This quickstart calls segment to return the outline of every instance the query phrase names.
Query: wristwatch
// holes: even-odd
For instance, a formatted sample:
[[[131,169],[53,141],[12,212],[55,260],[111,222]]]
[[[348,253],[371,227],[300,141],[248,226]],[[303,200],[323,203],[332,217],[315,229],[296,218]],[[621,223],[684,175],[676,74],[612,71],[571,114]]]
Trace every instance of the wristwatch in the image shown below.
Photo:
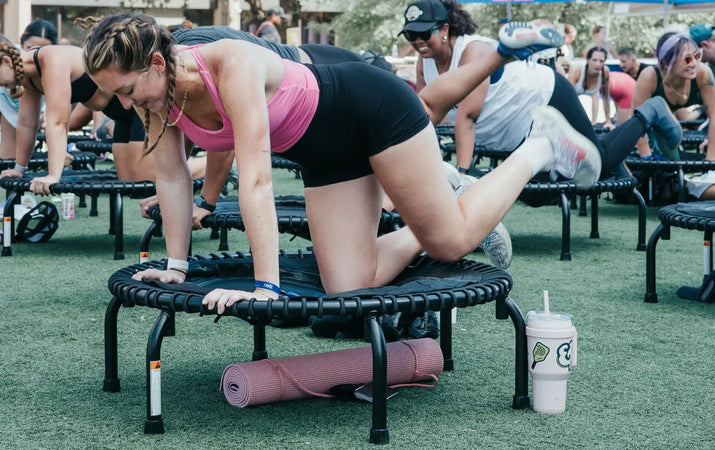
[[[203,209],[207,210],[210,212],[214,212],[216,208],[216,205],[213,205],[207,202],[203,197],[204,196],[199,196],[199,198],[195,200],[195,204],[199,207]]]

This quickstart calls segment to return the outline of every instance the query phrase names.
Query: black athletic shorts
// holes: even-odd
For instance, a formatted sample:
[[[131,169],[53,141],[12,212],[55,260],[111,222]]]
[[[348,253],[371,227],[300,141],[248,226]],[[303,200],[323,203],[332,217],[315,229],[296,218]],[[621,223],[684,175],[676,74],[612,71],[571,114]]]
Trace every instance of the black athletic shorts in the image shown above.
[[[355,62],[365,62],[362,56],[347,49],[325,44],[304,44],[298,47],[305,52],[310,58],[313,65],[329,65],[352,61]]]
[[[316,187],[356,179],[373,173],[368,158],[412,137],[427,127],[430,121],[422,103],[409,85],[389,72],[364,63],[349,62],[333,65],[306,65],[315,75],[318,81],[320,92],[318,108],[311,123],[303,136],[293,147],[280,155],[303,165],[302,175],[305,187]]]
[[[105,115],[115,121],[112,143],[144,142],[145,138],[145,131],[143,123],[134,109],[132,107],[130,110],[124,109],[117,97],[113,96],[109,104],[102,111]]]

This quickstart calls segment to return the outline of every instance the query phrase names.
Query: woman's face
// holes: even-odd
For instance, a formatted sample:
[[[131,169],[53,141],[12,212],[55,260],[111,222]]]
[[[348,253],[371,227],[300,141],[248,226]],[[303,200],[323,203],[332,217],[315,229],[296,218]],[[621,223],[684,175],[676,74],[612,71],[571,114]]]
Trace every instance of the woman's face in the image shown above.
[[[22,44],[22,49],[26,51],[36,47],[41,47],[53,44],[49,39],[43,37],[33,36],[25,40]]]
[[[422,33],[414,33],[411,37],[414,39],[409,41],[413,48],[424,58],[433,58],[437,55],[440,55],[444,45],[442,36],[448,36],[448,28],[444,26],[440,28],[433,27],[432,29]]]
[[[108,68],[99,71],[91,77],[100,88],[117,96],[123,107],[129,109],[134,106],[156,112],[161,112],[165,110],[168,102],[167,93],[167,80],[163,70],[159,70],[157,66],[151,66],[147,71],[123,71],[117,65],[113,65]]]
[[[676,58],[672,67],[670,70],[670,74],[680,77],[690,79],[694,79],[697,74],[697,68],[703,52],[691,45],[685,45],[680,54]]]
[[[594,51],[588,61],[588,69],[590,73],[597,73],[602,71],[605,64],[605,60],[606,56],[603,52],[598,51]]]

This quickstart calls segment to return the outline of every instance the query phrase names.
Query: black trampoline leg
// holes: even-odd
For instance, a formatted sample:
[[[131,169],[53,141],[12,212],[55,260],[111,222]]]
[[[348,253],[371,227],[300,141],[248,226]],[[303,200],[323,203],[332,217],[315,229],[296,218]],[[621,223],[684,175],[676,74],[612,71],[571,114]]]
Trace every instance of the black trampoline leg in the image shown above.
[[[600,237],[598,226],[598,194],[593,194],[590,196],[591,202],[591,231],[590,238],[594,238],[596,239]]]
[[[367,327],[370,333],[373,361],[373,393],[372,416],[372,424],[370,432],[370,442],[376,444],[389,444],[389,431],[387,427],[387,356],[386,345],[384,335],[376,317],[375,313],[370,313],[365,319],[367,323]]]
[[[571,261],[570,244],[570,204],[565,192],[560,192],[562,215],[562,242],[561,261]]]
[[[450,371],[454,370],[454,362],[452,352],[452,338],[453,334],[452,323],[452,309],[444,309],[440,311],[440,334],[439,341],[444,360],[443,370]]]
[[[123,202],[121,192],[115,192],[110,197],[111,201],[110,210],[114,212],[111,215],[110,221],[113,225],[115,240],[115,247],[114,260],[123,260],[125,257],[123,250]]]
[[[646,206],[645,201],[643,197],[635,186],[633,190],[633,195],[638,203],[639,213],[638,240],[637,247],[637,251],[646,251],[646,242],[645,244],[646,236]]]
[[[147,418],[145,422],[144,431],[145,434],[163,434],[164,430],[161,407],[161,344],[167,327],[173,327],[173,312],[163,309],[152,328],[147,344],[146,367]]]
[[[509,297],[507,297],[504,304],[513,323],[515,331],[515,393],[513,398],[512,407],[515,409],[523,409],[530,407],[530,399],[528,391],[527,346],[525,328],[526,328],[523,316],[517,304]]]
[[[655,283],[656,271],[656,246],[660,238],[669,239],[669,228],[667,229],[660,223],[650,238],[646,250],[646,291],[644,301],[650,303],[656,303],[658,302]]]
[[[87,207],[86,198],[85,194],[78,194],[79,200],[78,207],[82,208],[86,208]]]
[[[226,227],[222,227],[219,231],[219,240],[220,238],[219,247],[219,251],[227,251],[229,250],[228,241],[228,230]]]
[[[90,206],[90,214],[89,212],[90,217],[94,217],[98,216],[98,207],[97,203],[98,199],[98,195],[90,195],[91,200],[90,201],[91,205]],[[111,234],[111,229],[110,232]]]
[[[139,263],[143,263],[149,261],[149,245],[151,240],[154,235],[155,237],[156,229],[159,226],[156,221],[152,221],[148,228],[140,240],[139,251]]]
[[[117,316],[122,303],[115,295],[109,303],[105,315],[104,331],[105,347],[105,376],[103,384],[103,391],[108,392],[120,392],[120,381],[118,375],[117,324]]]
[[[252,361],[256,361],[268,358],[268,355],[266,349],[266,338],[265,325],[259,323],[253,324],[254,338],[254,349],[252,357]]]
[[[11,247],[14,236],[14,206],[20,203],[20,200],[23,193],[14,191],[6,191],[6,200],[3,212],[3,235],[1,256],[12,256],[12,251]]]
[[[578,215],[583,217],[587,216],[587,209],[586,202],[587,196],[585,195],[579,195],[579,213]]]

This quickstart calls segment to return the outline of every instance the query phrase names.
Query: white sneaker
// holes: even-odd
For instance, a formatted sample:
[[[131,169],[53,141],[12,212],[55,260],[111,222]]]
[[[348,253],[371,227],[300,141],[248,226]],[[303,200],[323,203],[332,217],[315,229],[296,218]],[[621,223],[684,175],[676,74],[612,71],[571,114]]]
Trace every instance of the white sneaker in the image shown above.
[[[538,52],[545,49],[559,47],[563,45],[564,39],[552,22],[542,19],[538,19],[530,22],[509,22],[500,29],[498,34],[500,43],[499,48],[499,52],[503,55],[509,55],[514,56],[520,59],[526,59],[534,52]]]
[[[560,112],[551,106],[542,106],[531,109],[533,124],[530,136],[543,136],[548,138],[554,152],[554,162],[544,170],[549,171],[553,180],[557,179],[557,174],[574,181],[579,188],[587,188],[593,186],[599,179],[602,165],[601,158],[595,144],[574,129]]]
[[[492,265],[500,269],[505,269],[509,267],[512,260],[512,245],[509,232],[501,221],[497,225],[482,242],[478,247],[482,249],[489,258]]]

